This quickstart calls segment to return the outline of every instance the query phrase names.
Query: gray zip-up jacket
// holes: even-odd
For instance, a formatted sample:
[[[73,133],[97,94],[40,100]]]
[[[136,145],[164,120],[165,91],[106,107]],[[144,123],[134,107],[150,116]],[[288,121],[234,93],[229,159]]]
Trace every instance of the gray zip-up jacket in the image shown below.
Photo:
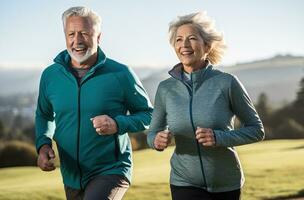
[[[235,76],[213,69],[212,64],[206,67],[190,74],[191,80],[186,82],[183,76],[182,65],[178,64],[168,73],[173,76],[161,82],[158,87],[155,99],[155,107],[152,116],[152,120],[147,140],[150,147],[154,148],[153,144],[156,134],[164,129],[168,124],[170,132],[174,135],[176,146],[175,150],[171,158],[171,165],[170,184],[178,186],[192,186],[205,189],[210,192],[222,192],[235,190],[241,188],[244,182],[244,176],[238,156],[234,146],[247,144],[263,140],[264,136],[264,131],[262,123],[244,87]],[[204,147],[195,140],[195,131],[197,127],[211,128],[214,132],[216,140],[216,147]],[[235,131],[234,127],[234,121],[236,115],[244,125]]]

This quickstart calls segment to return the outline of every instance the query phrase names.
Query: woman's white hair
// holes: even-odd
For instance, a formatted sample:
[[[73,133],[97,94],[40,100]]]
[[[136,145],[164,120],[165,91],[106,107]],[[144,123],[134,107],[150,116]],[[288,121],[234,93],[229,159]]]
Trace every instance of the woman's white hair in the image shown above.
[[[177,30],[180,26],[187,24],[190,24],[194,26],[203,40],[205,44],[209,49],[206,58],[209,61],[213,64],[219,64],[223,56],[224,52],[226,48],[225,42],[222,34],[216,30],[214,26],[214,22],[209,18],[205,12],[198,12],[182,16],[180,16],[169,24],[169,40],[171,45],[173,46],[175,45]]]
[[[66,21],[68,17],[75,16],[86,17],[90,18],[93,28],[95,31],[95,33],[99,34],[101,31],[101,19],[99,15],[92,10],[86,7],[78,6],[80,7],[72,7],[66,10],[62,15],[63,26],[65,30],[66,25]]]

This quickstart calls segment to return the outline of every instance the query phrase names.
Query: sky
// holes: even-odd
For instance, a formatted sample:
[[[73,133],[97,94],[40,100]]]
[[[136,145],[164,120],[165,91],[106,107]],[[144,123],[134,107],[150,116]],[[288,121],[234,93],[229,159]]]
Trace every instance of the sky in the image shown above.
[[[298,56],[304,56],[304,14],[304,1],[300,0],[231,0],[227,1],[221,0],[132,0],[126,1],[120,0],[82,0],[54,0],[50,1],[32,0],[22,1],[18,0],[0,1],[0,67],[45,67],[52,63],[53,58],[61,51],[65,49],[65,42],[61,19],[61,14],[71,6],[87,6],[97,12],[102,18],[102,35],[100,46],[108,57],[133,67],[171,67],[179,61],[168,41],[168,24],[178,16],[200,11],[205,11],[213,19],[218,30],[223,33],[228,47],[221,65],[230,65],[273,57],[278,54],[290,54]]]

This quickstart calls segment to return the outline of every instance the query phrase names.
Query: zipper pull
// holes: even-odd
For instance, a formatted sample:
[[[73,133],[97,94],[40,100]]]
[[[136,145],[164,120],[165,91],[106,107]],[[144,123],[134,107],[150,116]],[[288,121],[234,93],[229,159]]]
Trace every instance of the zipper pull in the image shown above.
[[[166,125],[165,130],[166,132],[170,132],[169,127],[169,125]]]

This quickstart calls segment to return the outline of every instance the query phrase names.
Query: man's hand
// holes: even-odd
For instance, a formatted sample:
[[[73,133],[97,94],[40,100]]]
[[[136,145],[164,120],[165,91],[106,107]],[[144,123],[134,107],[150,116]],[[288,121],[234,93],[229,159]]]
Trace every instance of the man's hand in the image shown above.
[[[55,169],[56,168],[54,164],[55,154],[52,148],[48,145],[43,145],[40,149],[37,161],[37,165],[42,169],[40,170],[47,171],[51,171]]]
[[[167,148],[171,141],[172,135],[169,130],[166,130],[158,132],[155,138],[154,143],[154,148],[159,151],[163,151],[166,147]]]
[[[118,131],[117,129],[117,125],[115,121],[110,117],[107,115],[102,115],[91,118],[91,120],[93,124],[93,126],[96,130],[96,132],[100,135],[110,135],[114,134]]]
[[[216,142],[215,141],[215,137],[212,129],[208,128],[205,128],[197,127],[196,132],[196,138],[200,144],[202,144],[204,146],[215,146]]]

